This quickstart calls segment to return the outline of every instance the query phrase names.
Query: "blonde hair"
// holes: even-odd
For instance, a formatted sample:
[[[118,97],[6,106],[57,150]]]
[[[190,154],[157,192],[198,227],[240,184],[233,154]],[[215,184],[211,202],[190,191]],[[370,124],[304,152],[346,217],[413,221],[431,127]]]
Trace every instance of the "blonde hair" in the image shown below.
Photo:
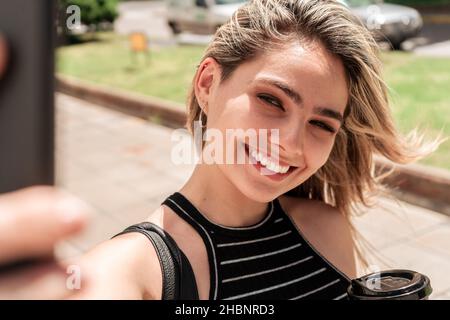
[[[340,58],[344,65],[349,86],[349,98],[344,116],[345,121],[335,140],[335,144],[325,165],[303,183],[287,193],[287,195],[321,200],[339,209],[347,218],[358,210],[357,203],[368,207],[372,205],[370,199],[377,194],[384,193],[388,190],[380,181],[393,171],[391,170],[382,174],[375,172],[374,155],[378,155],[398,164],[406,164],[419,159],[435,150],[441,142],[435,141],[423,144],[423,135],[418,135],[416,129],[408,135],[404,136],[397,132],[391,113],[388,98],[388,87],[381,77],[381,63],[379,59],[379,47],[371,34],[351,12],[347,7],[338,1],[328,0],[251,0],[236,11],[230,20],[217,30],[201,61],[209,57],[215,58],[221,68],[221,82],[225,82],[241,63],[269,50],[276,50],[280,44],[295,40],[306,41],[320,41],[330,53]],[[188,111],[187,128],[193,133],[193,123],[201,114],[192,83],[187,102]],[[208,120],[202,112],[203,124]]]

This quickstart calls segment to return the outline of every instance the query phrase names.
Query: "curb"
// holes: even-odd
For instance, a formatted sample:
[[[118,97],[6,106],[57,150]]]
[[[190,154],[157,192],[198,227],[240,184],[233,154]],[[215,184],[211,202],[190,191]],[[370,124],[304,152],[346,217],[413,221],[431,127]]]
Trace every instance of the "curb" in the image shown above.
[[[56,90],[63,93],[122,112],[126,114],[150,121],[173,128],[185,127],[186,118],[185,107],[180,104],[156,98],[129,92],[118,89],[92,83],[57,74],[56,79]],[[393,166],[397,170],[383,181],[393,189],[393,193],[400,199],[409,203],[433,210],[450,216],[450,172],[446,170],[417,164],[395,165],[385,160],[376,158],[376,169],[384,172]]]
[[[90,83],[86,81],[66,76],[56,75],[56,90],[69,95],[122,112],[129,115],[170,127],[175,128],[184,127],[186,120],[185,108],[183,105],[165,100],[134,93],[119,89],[97,84]]]
[[[395,166],[395,171],[382,181],[392,188],[392,192],[400,199],[406,202],[445,214],[450,216],[450,171],[442,169],[414,163],[406,165],[400,165],[394,164],[384,159],[376,158],[376,168],[382,173]]]

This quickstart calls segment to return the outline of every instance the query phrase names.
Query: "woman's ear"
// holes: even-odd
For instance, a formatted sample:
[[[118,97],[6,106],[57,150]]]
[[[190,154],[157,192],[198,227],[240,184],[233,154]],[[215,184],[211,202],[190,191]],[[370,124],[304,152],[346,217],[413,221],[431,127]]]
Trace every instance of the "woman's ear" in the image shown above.
[[[214,95],[216,87],[219,81],[220,73],[220,67],[216,60],[210,57],[209,57],[204,60],[200,64],[196,75],[194,87],[196,97],[199,104],[205,114],[209,113],[208,112],[208,105],[210,105]]]

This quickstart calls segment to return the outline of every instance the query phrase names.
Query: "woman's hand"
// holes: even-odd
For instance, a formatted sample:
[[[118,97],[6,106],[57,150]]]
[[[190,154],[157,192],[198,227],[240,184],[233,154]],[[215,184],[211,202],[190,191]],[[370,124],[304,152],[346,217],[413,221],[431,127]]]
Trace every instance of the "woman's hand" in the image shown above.
[[[69,297],[74,292],[65,286],[69,276],[64,267],[53,259],[53,253],[54,245],[59,241],[77,233],[84,227],[91,209],[82,201],[67,193],[54,187],[44,186],[36,186],[9,193],[0,195],[0,299],[61,299]],[[28,261],[34,261],[31,265]]]
[[[47,186],[36,186],[5,194],[0,194],[0,299],[60,299],[73,296],[74,291],[66,285],[70,276],[63,265],[54,260],[53,250],[56,243],[80,231],[86,223],[87,217],[90,210],[82,201],[59,189]],[[0,36],[0,79],[7,66],[7,45],[4,37]]]

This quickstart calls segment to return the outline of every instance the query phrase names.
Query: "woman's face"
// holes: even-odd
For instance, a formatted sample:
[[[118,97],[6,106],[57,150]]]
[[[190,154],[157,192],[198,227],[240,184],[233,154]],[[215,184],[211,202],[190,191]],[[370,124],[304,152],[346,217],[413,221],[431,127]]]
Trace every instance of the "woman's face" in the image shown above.
[[[341,122],[348,99],[348,89],[344,68],[340,59],[329,54],[321,44],[313,43],[306,45],[292,43],[273,51],[265,53],[240,65],[224,83],[219,84],[220,74],[220,67],[214,59],[205,59],[201,65],[196,80],[196,96],[201,106],[205,107],[208,119],[206,128],[220,130],[225,138],[227,129],[253,129],[260,133],[264,129],[278,129],[278,140],[272,135],[268,134],[268,142],[278,147],[278,160],[273,152],[264,148],[247,138],[236,137],[234,149],[237,153],[239,144],[245,145],[245,164],[214,164],[223,175],[227,179],[246,196],[260,202],[267,202],[296,187],[306,180],[325,164],[333,147],[336,135],[341,127]],[[268,165],[262,165],[264,156],[276,161],[285,168],[279,167],[274,171],[283,172],[289,166],[287,173],[266,174]],[[250,162],[252,150],[260,153],[257,166]]]

